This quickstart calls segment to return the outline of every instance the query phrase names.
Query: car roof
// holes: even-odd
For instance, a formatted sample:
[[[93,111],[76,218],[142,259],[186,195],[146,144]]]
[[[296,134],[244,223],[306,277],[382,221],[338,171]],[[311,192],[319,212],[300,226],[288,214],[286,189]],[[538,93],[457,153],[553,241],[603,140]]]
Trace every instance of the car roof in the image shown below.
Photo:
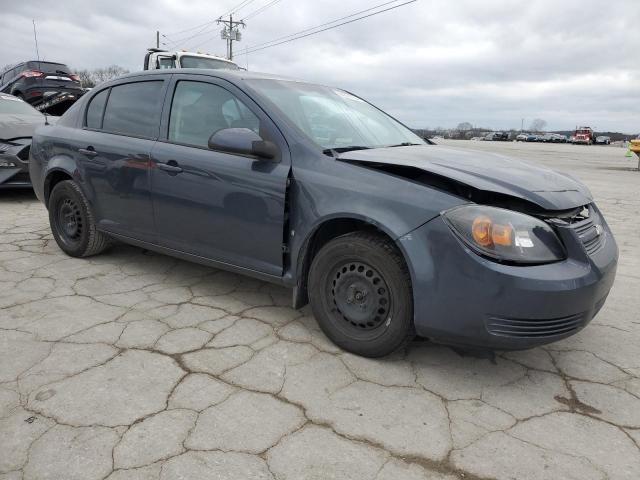
[[[145,77],[152,77],[158,75],[176,74],[191,75],[201,75],[215,77],[225,79],[231,81],[238,81],[260,79],[265,79],[287,81],[302,83],[311,83],[296,79],[272,74],[256,72],[251,72],[243,70],[207,69],[187,68],[189,69],[169,69],[153,70],[134,72],[121,76],[113,80],[120,80],[128,78]]]
[[[58,62],[47,61],[43,60],[25,60],[27,61],[23,61],[12,64],[7,65],[0,69],[0,72],[4,72],[25,64],[32,63],[42,63],[58,65],[67,66],[66,64]]]

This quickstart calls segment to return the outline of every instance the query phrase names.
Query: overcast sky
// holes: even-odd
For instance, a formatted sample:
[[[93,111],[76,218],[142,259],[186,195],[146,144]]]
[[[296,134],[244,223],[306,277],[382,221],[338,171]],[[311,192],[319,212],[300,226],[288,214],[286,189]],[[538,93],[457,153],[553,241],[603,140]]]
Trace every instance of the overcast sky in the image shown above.
[[[269,72],[347,88],[371,101],[413,127],[454,127],[462,121],[495,129],[520,128],[522,117],[526,128],[535,117],[547,120],[549,129],[571,129],[580,123],[597,129],[637,133],[640,129],[640,0],[520,1],[420,0],[383,14],[313,36],[248,55],[248,69]],[[141,69],[146,48],[155,44],[155,30],[159,30],[175,41],[197,34],[200,29],[174,33],[214,19],[238,4],[240,0],[39,0],[0,0],[0,66],[35,57],[31,19],[36,19],[41,57],[80,69],[117,64],[133,71]],[[283,0],[248,20],[242,41],[235,44],[237,51],[385,2],[381,0]],[[219,38],[219,26],[211,27],[196,37],[176,43],[178,47],[225,54],[225,42]],[[252,0],[236,14],[241,19],[271,0]],[[235,59],[244,67],[247,55]]]

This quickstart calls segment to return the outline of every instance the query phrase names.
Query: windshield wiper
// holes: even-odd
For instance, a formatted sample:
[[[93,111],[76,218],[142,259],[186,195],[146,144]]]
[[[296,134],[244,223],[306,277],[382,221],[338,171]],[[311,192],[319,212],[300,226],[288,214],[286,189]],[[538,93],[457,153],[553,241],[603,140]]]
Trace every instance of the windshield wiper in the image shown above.
[[[339,153],[358,150],[364,150],[373,148],[374,147],[362,146],[347,146],[343,147],[337,147],[330,149],[332,150]]]
[[[421,144],[414,143],[408,142],[405,142],[397,144],[393,145],[390,145],[384,148],[389,148],[407,146],[414,146],[423,145]]]
[[[351,151],[360,150],[372,149],[374,147],[360,146],[347,146],[343,147],[328,148],[322,151],[324,154],[330,156],[335,157],[337,154]]]

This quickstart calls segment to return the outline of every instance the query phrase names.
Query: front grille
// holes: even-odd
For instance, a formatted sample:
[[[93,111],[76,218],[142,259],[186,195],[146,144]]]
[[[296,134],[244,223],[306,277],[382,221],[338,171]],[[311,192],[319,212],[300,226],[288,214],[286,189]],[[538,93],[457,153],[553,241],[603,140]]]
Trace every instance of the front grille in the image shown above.
[[[593,255],[603,246],[602,227],[600,223],[600,218],[598,213],[590,204],[573,210],[557,216],[551,220],[559,226],[570,229],[575,232],[588,255]]]
[[[593,217],[590,217],[582,221],[571,225],[571,228],[575,231],[589,256],[595,253],[603,246],[601,231],[600,232],[601,227],[595,224]]]
[[[490,317],[485,320],[485,325],[488,332],[494,335],[517,338],[539,338],[550,337],[569,334],[578,330],[584,325],[584,313],[553,319],[513,319],[494,317]]]

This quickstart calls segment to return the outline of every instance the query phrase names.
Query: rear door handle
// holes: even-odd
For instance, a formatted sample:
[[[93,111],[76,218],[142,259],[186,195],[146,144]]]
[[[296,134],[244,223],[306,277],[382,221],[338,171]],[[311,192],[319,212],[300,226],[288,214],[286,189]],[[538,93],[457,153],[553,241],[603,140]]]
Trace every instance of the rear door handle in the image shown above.
[[[90,146],[85,149],[86,148],[82,148],[78,149],[78,152],[89,157],[94,157],[98,155],[98,152],[92,147]]]
[[[159,162],[156,164],[159,169],[167,172],[175,174],[183,172],[183,170],[175,161],[171,161],[167,163],[159,163]]]

